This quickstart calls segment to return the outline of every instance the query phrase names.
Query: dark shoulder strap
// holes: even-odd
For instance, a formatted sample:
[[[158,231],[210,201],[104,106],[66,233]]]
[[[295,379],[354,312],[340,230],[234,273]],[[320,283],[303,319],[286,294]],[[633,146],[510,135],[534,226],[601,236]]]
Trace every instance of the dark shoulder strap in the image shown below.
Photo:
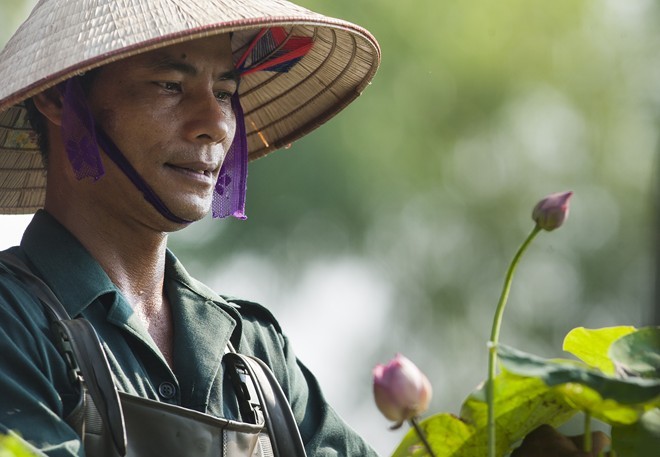
[[[122,456],[126,455],[127,441],[123,413],[118,393],[114,384],[108,361],[93,326],[84,318],[53,322],[53,326],[62,342],[63,353],[70,354],[67,359],[71,358],[79,370],[80,375],[103,422],[108,428],[117,452]]]
[[[57,344],[72,374],[72,381],[83,381],[104,422],[108,427],[116,448],[120,455],[126,455],[126,439],[123,416],[118,394],[115,388],[107,359],[94,328],[86,319],[71,319],[64,307],[52,291],[42,280],[32,273],[28,266],[16,255],[3,251],[0,255],[0,265],[24,284],[39,298],[49,312]]]
[[[235,367],[246,371],[254,381],[257,398],[255,402],[261,405],[265,426],[271,439],[272,450],[275,457],[306,457],[306,452],[295,419],[285,396],[273,373],[265,363],[257,358],[233,352],[227,352],[224,357]]]

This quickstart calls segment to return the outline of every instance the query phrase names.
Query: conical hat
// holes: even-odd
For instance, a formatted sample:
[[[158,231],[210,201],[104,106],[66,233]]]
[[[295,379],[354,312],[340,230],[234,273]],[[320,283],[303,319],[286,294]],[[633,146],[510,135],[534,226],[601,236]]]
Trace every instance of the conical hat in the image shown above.
[[[24,100],[77,74],[129,56],[188,40],[234,31],[232,45],[237,57],[253,35],[265,27],[283,27],[290,35],[311,37],[314,43],[310,51],[286,73],[262,71],[246,75],[240,84],[240,98],[244,110],[250,159],[255,159],[289,144],[327,121],[360,95],[373,77],[380,62],[380,49],[374,37],[365,29],[345,21],[324,16],[283,0],[41,0],[0,53],[0,208],[0,213],[9,214],[31,213],[44,206],[46,176],[35,135],[27,119]]]

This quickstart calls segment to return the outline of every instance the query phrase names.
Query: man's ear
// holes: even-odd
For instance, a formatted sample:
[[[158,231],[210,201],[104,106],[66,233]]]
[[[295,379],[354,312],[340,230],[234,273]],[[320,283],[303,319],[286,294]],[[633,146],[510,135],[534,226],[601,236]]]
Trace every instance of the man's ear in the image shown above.
[[[33,101],[36,107],[42,114],[45,117],[52,123],[61,127],[62,119],[63,100],[62,96],[57,88],[51,88],[34,96],[33,97]]]

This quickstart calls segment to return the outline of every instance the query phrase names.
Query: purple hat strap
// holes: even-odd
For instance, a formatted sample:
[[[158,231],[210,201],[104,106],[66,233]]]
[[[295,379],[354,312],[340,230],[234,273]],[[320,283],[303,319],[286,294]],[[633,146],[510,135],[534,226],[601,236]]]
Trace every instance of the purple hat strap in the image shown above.
[[[143,195],[146,200],[165,218],[173,222],[181,224],[188,224],[194,221],[181,218],[172,213],[169,209],[153,190],[139,174],[121,151],[110,138],[101,128],[96,126],[96,135],[99,144],[102,147],[106,154],[134,185]]]
[[[192,222],[174,215],[139,174],[120,150],[104,131],[95,123],[90,109],[79,77],[72,77],[64,83],[63,94],[63,105],[61,131],[68,157],[77,179],[92,177],[96,182],[104,173],[99,148],[99,144],[107,155],[138,189],[149,203],[164,217],[173,222],[181,224],[188,224]]]
[[[105,173],[98,148],[96,136],[96,124],[87,103],[86,96],[79,77],[74,77],[58,86],[63,99],[61,127],[61,133],[69,161],[78,180],[89,177],[96,181]]]

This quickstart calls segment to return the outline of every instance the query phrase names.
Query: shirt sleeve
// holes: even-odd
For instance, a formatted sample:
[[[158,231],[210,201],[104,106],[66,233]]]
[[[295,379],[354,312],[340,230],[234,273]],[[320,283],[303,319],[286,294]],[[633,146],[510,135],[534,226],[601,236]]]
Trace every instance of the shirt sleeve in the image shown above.
[[[6,273],[0,272],[0,434],[13,433],[22,438],[29,449],[38,456],[61,457],[83,456],[81,442],[77,434],[63,419],[67,408],[77,403],[78,394],[74,386],[69,382],[64,361],[50,338],[49,323],[41,303],[29,294],[22,286]]]
[[[297,358],[288,340],[270,313],[258,305],[247,302],[239,302],[244,318],[244,327],[239,352],[253,355],[263,360],[273,371],[290,403],[294,415],[308,456],[321,457],[377,457],[377,453],[345,422],[327,402],[315,377]]]

